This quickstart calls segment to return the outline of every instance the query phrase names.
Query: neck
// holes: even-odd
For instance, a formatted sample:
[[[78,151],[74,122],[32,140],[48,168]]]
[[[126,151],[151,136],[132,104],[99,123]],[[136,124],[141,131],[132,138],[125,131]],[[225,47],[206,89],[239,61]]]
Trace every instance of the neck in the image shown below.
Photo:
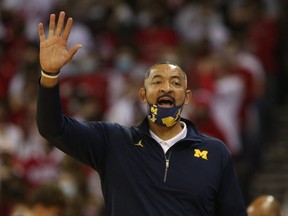
[[[172,138],[178,134],[182,131],[182,127],[181,125],[180,118],[176,123],[176,124],[171,127],[169,127],[158,125],[149,120],[149,126],[150,130],[160,138],[163,140],[168,140]]]

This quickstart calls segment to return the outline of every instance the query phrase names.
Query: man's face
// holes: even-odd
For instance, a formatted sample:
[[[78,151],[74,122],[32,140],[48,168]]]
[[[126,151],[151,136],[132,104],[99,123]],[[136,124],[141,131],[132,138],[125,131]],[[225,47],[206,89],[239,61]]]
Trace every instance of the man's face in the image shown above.
[[[180,68],[174,65],[170,64],[160,64],[153,67],[150,71],[149,76],[145,80],[144,84],[144,88],[141,88],[139,93],[141,101],[146,103],[157,104],[159,107],[168,108],[175,106],[177,106],[188,103],[191,97],[191,91],[187,90],[187,79],[185,75]]]

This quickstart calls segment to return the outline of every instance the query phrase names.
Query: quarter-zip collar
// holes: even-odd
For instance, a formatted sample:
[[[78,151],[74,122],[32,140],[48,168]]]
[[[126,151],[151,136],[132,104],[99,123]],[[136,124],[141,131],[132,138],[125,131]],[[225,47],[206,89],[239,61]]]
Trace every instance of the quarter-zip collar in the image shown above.
[[[182,131],[180,133],[173,137],[168,140],[164,140],[159,137],[154,133],[150,130],[151,137],[153,138],[160,144],[164,151],[166,153],[168,149],[172,146],[177,142],[180,140],[185,138],[187,134],[187,127],[185,123],[183,122],[180,123],[183,125]]]

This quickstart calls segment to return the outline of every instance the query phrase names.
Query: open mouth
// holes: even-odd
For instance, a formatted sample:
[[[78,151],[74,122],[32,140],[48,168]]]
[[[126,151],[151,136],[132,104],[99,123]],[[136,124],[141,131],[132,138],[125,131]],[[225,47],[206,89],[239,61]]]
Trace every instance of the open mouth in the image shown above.
[[[159,107],[168,108],[173,107],[175,103],[173,98],[171,97],[163,96],[159,98],[158,97],[157,104]]]

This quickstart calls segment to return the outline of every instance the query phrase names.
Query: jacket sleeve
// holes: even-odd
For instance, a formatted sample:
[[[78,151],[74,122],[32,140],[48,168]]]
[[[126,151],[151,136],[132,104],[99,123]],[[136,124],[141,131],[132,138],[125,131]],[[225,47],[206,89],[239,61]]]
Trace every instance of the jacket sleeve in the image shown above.
[[[227,153],[224,167],[223,171],[220,185],[218,195],[217,204],[216,202],[217,215],[226,216],[247,216],[247,212],[238,180],[233,161],[231,156]]]
[[[42,87],[39,83],[38,88],[38,92],[37,107],[36,120],[38,128],[40,134],[52,144],[67,154],[92,167],[98,170],[99,166],[103,165],[105,155],[107,139],[107,134],[105,131],[108,126],[105,124],[80,121],[74,119],[63,114],[62,109],[59,91],[59,85],[52,88],[48,88]]]
[[[36,115],[36,120],[38,128],[39,131],[41,135],[47,139],[51,138],[56,137],[60,134],[61,134],[61,128],[63,127],[63,123],[62,110],[59,91],[59,85],[56,86],[52,88],[46,88],[42,87],[39,83],[38,88],[37,108]]]

